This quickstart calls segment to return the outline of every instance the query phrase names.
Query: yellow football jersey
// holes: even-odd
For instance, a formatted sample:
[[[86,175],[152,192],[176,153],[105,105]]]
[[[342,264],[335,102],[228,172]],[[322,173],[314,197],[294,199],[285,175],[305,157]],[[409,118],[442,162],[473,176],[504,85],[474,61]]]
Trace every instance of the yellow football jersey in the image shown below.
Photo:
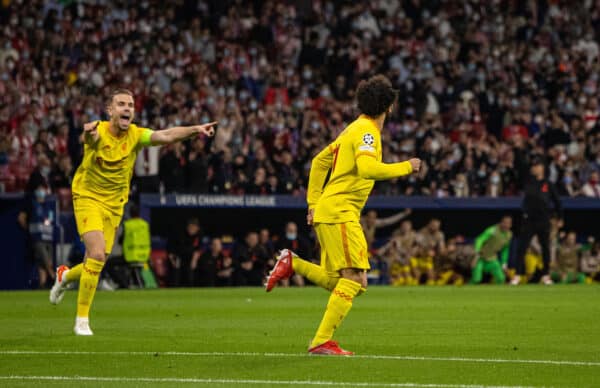
[[[318,223],[340,223],[354,221],[359,221],[361,211],[374,185],[375,179],[387,179],[393,176],[401,176],[412,172],[412,168],[408,162],[397,163],[388,165],[381,163],[382,158],[381,145],[381,134],[374,120],[365,115],[362,115],[353,122],[330,144],[314,158],[311,168],[307,198],[309,208],[314,208],[314,215],[313,222]],[[357,159],[362,156],[374,158],[378,162],[372,166],[373,171],[369,174],[374,177],[368,179],[360,176],[357,167]],[[324,188],[322,186],[328,171],[330,171],[330,177]]]
[[[84,144],[84,154],[83,159],[75,174],[72,185],[73,198],[84,197],[96,199],[106,207],[120,213],[128,198],[133,169],[137,154],[142,147],[140,139],[144,133],[144,138],[149,138],[147,133],[150,129],[131,124],[127,132],[120,137],[116,137],[109,132],[109,122],[101,121],[97,127],[99,138],[94,145]]]

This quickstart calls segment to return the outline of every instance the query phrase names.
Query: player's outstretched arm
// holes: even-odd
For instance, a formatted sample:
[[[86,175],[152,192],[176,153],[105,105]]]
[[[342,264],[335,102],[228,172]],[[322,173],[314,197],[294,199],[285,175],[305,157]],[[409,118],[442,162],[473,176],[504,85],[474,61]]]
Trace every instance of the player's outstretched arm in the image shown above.
[[[196,135],[203,134],[210,137],[214,136],[215,132],[214,126],[218,123],[216,122],[212,122],[206,124],[182,127],[173,127],[163,130],[153,132],[150,138],[151,143],[154,145],[160,145],[169,144],[184,140]]]
[[[356,161],[357,170],[360,177],[365,179],[382,180],[391,179],[407,175],[413,172],[418,172],[420,168],[421,162],[419,158],[413,158],[407,161],[387,164],[378,161],[372,156],[368,154],[366,155],[359,155]]]

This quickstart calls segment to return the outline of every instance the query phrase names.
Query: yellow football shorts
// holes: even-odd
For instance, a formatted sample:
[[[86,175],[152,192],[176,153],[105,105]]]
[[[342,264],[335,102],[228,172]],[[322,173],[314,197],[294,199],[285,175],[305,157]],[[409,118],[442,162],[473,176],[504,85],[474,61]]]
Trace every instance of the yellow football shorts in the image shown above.
[[[396,262],[394,263],[393,263],[390,269],[390,274],[393,278],[394,277],[399,275],[410,274],[411,270],[410,265],[406,265]]]
[[[428,271],[432,269],[433,269],[433,258],[431,257],[413,257],[410,259],[411,267],[413,268],[420,269],[418,270],[424,271]]]
[[[86,233],[92,231],[102,231],[105,239],[105,253],[110,254],[114,243],[115,237],[122,215],[110,210],[99,201],[85,197],[73,198],[74,213],[79,235],[82,236]]]
[[[526,253],[524,258],[525,268],[525,274],[528,278],[532,276],[537,270],[542,270],[544,266],[542,256],[531,253]]]
[[[333,275],[338,276],[341,269],[351,268],[368,270],[370,267],[367,243],[362,228],[358,222],[347,222],[336,224],[317,223],[314,227],[321,249],[321,266],[327,271]]]

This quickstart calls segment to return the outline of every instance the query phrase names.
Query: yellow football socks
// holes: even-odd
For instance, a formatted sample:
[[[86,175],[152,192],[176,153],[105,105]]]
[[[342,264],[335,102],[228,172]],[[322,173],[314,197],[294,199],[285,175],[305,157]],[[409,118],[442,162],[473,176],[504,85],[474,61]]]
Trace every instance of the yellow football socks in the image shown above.
[[[87,318],[89,315],[89,311],[94,297],[100,274],[104,265],[104,262],[89,258],[88,257],[82,267],[77,303],[77,317]]]
[[[84,263],[80,263],[69,269],[69,270],[66,274],[66,279],[68,283],[73,282],[79,280],[80,277],[82,272],[83,264]]]
[[[293,271],[307,278],[313,283],[330,291],[332,291],[335,287],[338,282],[339,277],[333,277],[329,276],[326,270],[322,267],[302,259],[296,256],[294,256],[292,260]]]
[[[334,332],[351,309],[353,299],[358,294],[361,289],[361,284],[345,278],[341,278],[338,282],[331,294],[326,310],[320,325],[310,347],[313,348],[330,340],[333,336]]]

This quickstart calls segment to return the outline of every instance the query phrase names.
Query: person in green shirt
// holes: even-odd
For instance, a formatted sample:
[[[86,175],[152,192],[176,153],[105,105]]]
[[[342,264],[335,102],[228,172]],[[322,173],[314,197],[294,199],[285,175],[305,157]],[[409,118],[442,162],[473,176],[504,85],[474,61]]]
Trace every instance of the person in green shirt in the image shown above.
[[[471,284],[480,284],[484,273],[490,273],[497,284],[503,284],[506,278],[504,271],[508,262],[510,242],[512,238],[512,218],[509,216],[504,216],[498,224],[489,227],[475,239],[475,247],[476,257],[472,272]]]

